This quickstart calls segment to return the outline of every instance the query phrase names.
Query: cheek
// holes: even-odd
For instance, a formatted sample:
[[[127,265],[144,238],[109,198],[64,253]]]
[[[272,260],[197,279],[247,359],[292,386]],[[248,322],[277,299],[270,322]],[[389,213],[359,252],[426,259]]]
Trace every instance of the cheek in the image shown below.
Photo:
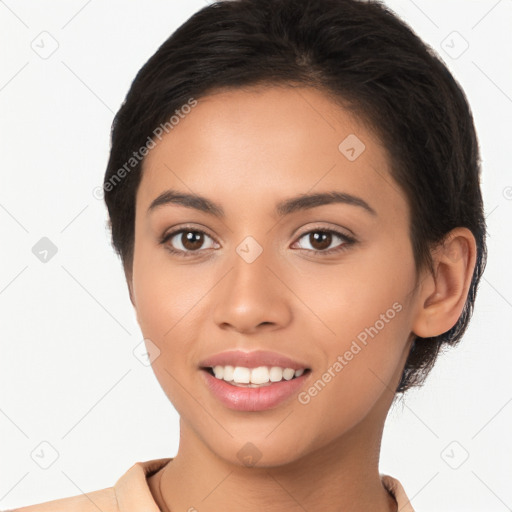
[[[309,384],[297,398],[298,404],[295,410],[302,411],[305,437],[315,439],[322,444],[326,438],[335,438],[342,432],[347,432],[360,423],[375,409],[384,410],[381,406],[391,403],[404,360],[404,348],[407,337],[407,328],[406,312],[403,308],[377,333],[372,329],[360,331],[368,336],[358,338],[344,337],[323,346],[328,361],[324,367],[319,369]],[[319,441],[316,434],[321,423],[322,436]]]
[[[362,339],[370,336],[365,329],[370,329],[376,325],[380,338],[387,338],[383,331],[389,331],[389,324],[394,323],[400,309],[404,307],[414,283],[414,270],[412,254],[405,245],[398,258],[398,248],[390,243],[386,244],[378,240],[373,243],[375,247],[349,253],[339,263],[318,265],[305,261],[283,270],[283,278],[303,301],[308,310],[312,325],[315,320],[311,315],[316,316],[322,338],[328,340],[342,350],[346,343],[360,335]]]
[[[414,281],[414,269],[411,254],[403,253],[403,259],[398,259],[390,246],[387,251],[383,250],[380,254],[373,253],[371,260],[365,261],[363,256],[356,261],[335,267],[324,267],[315,272],[314,287],[310,278],[306,279],[310,292],[306,295],[306,287],[298,292],[298,296],[308,296],[307,305],[322,322],[321,335],[316,337],[318,347],[324,355],[325,361],[317,373],[316,379],[299,402],[316,411],[315,415],[329,417],[335,421],[356,421],[362,417],[382,394],[401,370],[404,351],[410,331],[409,304],[408,296]],[[337,410],[344,411],[339,416]],[[335,404],[334,410],[330,409]]]
[[[204,296],[206,283],[200,286],[201,280],[199,273],[186,272],[183,266],[171,264],[155,250],[139,248],[139,252],[134,254],[133,277],[133,286],[139,324],[144,338],[148,339],[158,347],[159,355],[152,362],[152,369],[163,390],[180,414],[186,411],[187,401],[190,399],[178,383],[185,382],[192,370],[190,360],[194,350],[193,340],[196,338],[194,328],[199,323],[197,317],[200,312],[200,299]]]
[[[205,280],[204,271],[191,272],[189,267],[170,262],[170,258],[164,249],[140,247],[135,251],[133,269],[133,285],[134,295],[140,326],[145,336],[153,337],[161,343],[175,334],[179,329],[181,323],[187,323],[188,315],[193,314],[194,308],[205,294],[208,284]]]

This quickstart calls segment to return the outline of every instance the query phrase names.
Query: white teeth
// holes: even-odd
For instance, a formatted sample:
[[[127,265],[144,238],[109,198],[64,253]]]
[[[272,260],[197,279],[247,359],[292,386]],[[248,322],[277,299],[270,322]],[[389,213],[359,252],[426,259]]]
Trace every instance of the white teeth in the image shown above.
[[[269,377],[271,382],[278,382],[282,380],[283,376],[283,369],[279,367],[272,367],[269,373]]]
[[[248,368],[242,367],[238,367],[238,366],[234,368],[233,378],[234,382],[239,383],[247,384],[250,383],[251,379],[251,370]]]
[[[286,380],[291,380],[294,376],[295,372],[296,371],[290,368],[286,368],[283,372],[283,378]]]
[[[251,371],[251,375],[250,379],[251,383],[256,384],[263,384],[269,382],[269,370],[267,367],[263,366],[261,367],[253,368]]]
[[[261,385],[269,385],[275,382],[279,382],[283,380],[290,380],[295,377],[299,377],[305,372],[304,368],[296,370],[291,368],[273,367],[262,366],[254,368],[215,365],[212,369],[216,378],[237,385],[247,385],[251,387],[257,387]]]
[[[227,381],[232,381],[233,379],[234,367],[232,366],[225,366],[224,369],[223,376],[222,378]]]

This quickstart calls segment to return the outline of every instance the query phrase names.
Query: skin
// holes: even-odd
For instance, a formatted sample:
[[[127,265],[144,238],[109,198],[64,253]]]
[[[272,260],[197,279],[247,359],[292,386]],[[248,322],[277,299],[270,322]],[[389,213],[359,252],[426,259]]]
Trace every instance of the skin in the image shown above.
[[[390,176],[390,157],[371,129],[316,89],[273,86],[220,92],[198,100],[198,105],[147,154],[136,199],[134,266],[126,273],[129,291],[143,335],[158,347],[160,355],[151,363],[157,379],[180,416],[180,445],[175,459],[147,481],[161,510],[251,511],[395,511],[397,505],[381,484],[378,468],[382,430],[411,345],[413,333],[427,338],[447,331],[457,322],[465,302],[476,258],[475,239],[466,227],[451,231],[448,243],[434,251],[436,277],[424,272],[415,288],[415,269],[409,231],[409,210],[405,195]],[[226,408],[207,389],[198,368],[200,360],[224,350],[272,350],[307,363],[312,370],[302,391],[308,389],[351,345],[359,333],[376,322],[396,302],[402,309],[305,405],[295,395],[278,407],[260,412],[240,412]],[[276,202],[302,193],[336,191],[347,192],[365,200],[377,212],[374,216],[357,206],[333,203],[279,217],[273,213]],[[200,194],[221,205],[225,212],[224,220],[185,206],[171,204],[146,212],[157,195],[170,188]],[[185,225],[207,232],[197,250],[180,235],[173,238],[174,248],[189,251],[190,257],[173,256],[160,241],[162,236]],[[340,247],[345,241],[335,235],[323,246],[308,235],[318,229],[352,232],[357,241],[334,254],[322,255],[322,250]],[[264,251],[253,263],[247,263],[235,250],[248,235],[254,238]],[[351,133],[365,143],[365,150],[352,162],[337,147]],[[250,441],[262,456],[254,467],[246,467],[236,454]]]

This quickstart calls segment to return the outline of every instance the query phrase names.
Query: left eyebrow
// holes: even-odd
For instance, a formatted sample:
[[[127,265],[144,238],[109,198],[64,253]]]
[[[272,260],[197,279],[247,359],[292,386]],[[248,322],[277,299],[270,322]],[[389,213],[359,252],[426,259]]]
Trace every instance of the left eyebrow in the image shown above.
[[[292,213],[299,210],[303,210],[334,203],[340,203],[360,207],[372,215],[377,216],[376,211],[365,201],[361,198],[347,193],[335,191],[330,192],[306,194],[287,199],[277,204],[276,209],[277,214],[281,217]]]
[[[337,203],[345,204],[360,207],[373,216],[377,216],[376,211],[365,201],[361,198],[347,193],[336,191],[329,192],[305,194],[283,200],[277,204],[275,209],[277,216],[282,217],[288,215],[297,211],[310,209],[328,204]],[[148,213],[162,206],[169,204],[176,204],[201,211],[219,218],[225,218],[225,213],[222,206],[201,195],[180,192],[172,189],[168,189],[152,201],[148,209]]]

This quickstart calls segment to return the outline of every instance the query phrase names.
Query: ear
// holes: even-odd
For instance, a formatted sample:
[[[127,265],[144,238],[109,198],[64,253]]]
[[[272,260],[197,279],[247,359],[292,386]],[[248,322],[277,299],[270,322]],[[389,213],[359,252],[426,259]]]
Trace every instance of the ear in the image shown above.
[[[422,281],[418,299],[418,309],[412,330],[416,335],[424,338],[437,336],[450,330],[457,322],[462,312],[470,286],[476,261],[476,241],[470,230],[464,227],[458,227],[449,232],[443,242],[432,252],[434,275],[428,274]]]

